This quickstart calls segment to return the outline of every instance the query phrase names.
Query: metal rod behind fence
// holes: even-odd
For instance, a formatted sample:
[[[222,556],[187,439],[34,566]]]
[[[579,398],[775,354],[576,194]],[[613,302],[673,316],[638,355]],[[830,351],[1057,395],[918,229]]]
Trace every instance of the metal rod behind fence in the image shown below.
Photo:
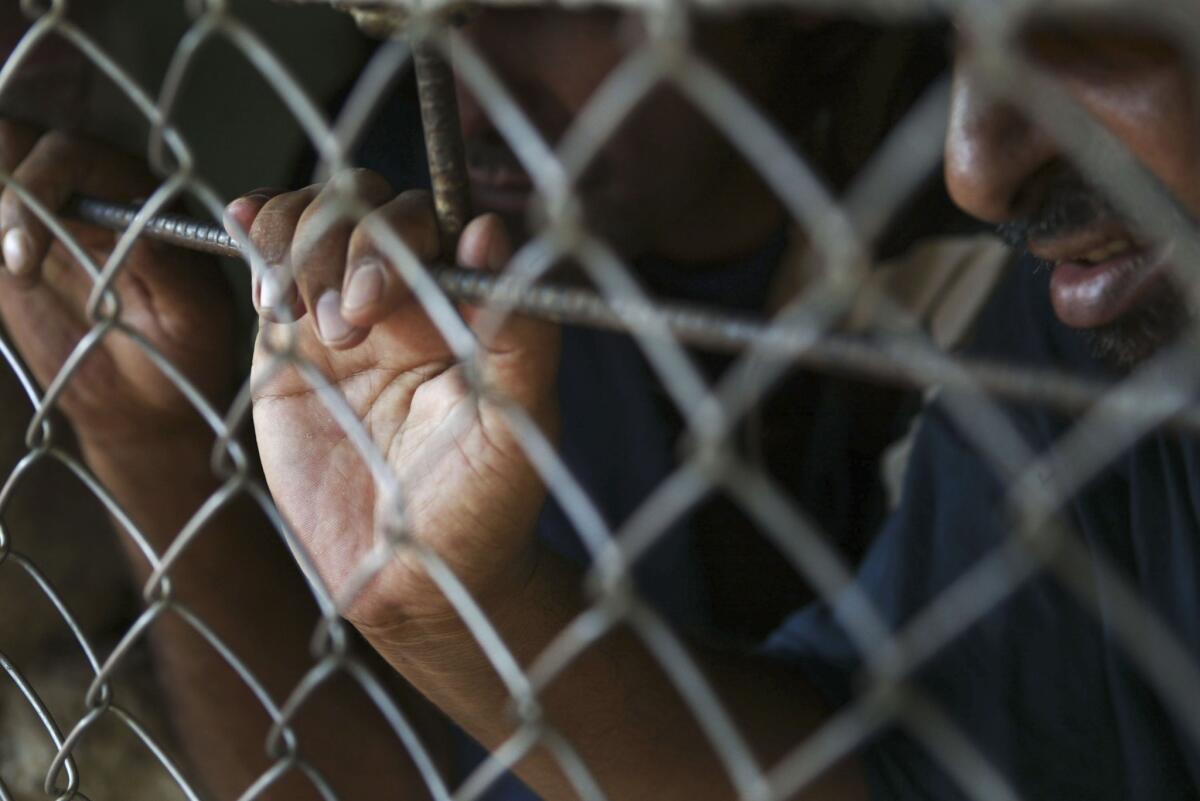
[[[443,254],[452,260],[456,251],[458,239],[471,215],[468,178],[458,110],[454,74],[434,43],[428,39],[414,39],[412,43],[413,63],[420,103],[421,115],[434,200],[442,236]]]
[[[454,73],[434,40],[433,28],[452,23],[455,13],[461,13],[462,9],[443,9],[431,17],[417,19],[403,4],[379,2],[375,0],[335,0],[334,6],[350,13],[364,33],[377,38],[406,38],[410,45],[432,187],[444,254],[451,258],[456,251],[458,238],[471,216],[468,176],[458,108]]]
[[[807,326],[773,327],[766,320],[668,300],[646,303],[632,299],[611,303],[590,289],[541,283],[530,287],[505,276],[454,267],[436,266],[429,268],[436,281],[453,301],[497,306],[517,313],[560,323],[631,333],[631,320],[656,322],[655,327],[682,344],[712,351],[739,353],[756,346],[769,357],[788,360],[801,366],[878,383],[921,389],[936,385],[970,391],[977,390],[1015,402],[1038,404],[1074,413],[1085,410],[1112,389],[1112,385],[1044,369],[1036,369],[957,357],[953,367],[935,357],[918,342],[895,336],[883,341],[829,332],[815,339]],[[244,260],[240,246],[219,226],[180,215],[162,214],[151,217],[142,232],[146,237],[184,248]],[[140,209],[136,206],[76,196],[66,212],[81,221],[121,232],[130,226]],[[1168,419],[1170,426],[1200,434],[1200,410],[1191,404]],[[1137,413],[1136,399],[1129,399],[1130,413]]]

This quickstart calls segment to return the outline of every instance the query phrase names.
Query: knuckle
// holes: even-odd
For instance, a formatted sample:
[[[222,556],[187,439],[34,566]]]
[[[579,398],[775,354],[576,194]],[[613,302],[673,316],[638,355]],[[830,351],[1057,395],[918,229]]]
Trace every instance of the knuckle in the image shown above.
[[[305,214],[305,222],[317,229],[319,234],[328,231],[338,230],[347,231],[373,209],[374,201],[356,182],[332,180],[322,188]]]
[[[93,154],[82,147],[80,139],[73,134],[57,130],[44,133],[33,145],[29,152],[13,172],[13,176],[28,193],[43,202],[58,203],[78,181],[94,158]]]
[[[348,259],[351,263],[356,265],[375,255],[375,250],[366,219],[354,228],[350,236],[348,248]]]
[[[6,185],[0,197],[0,222],[6,228],[15,224],[24,213],[24,203],[17,191],[10,185]]]
[[[436,258],[439,247],[438,232],[430,194],[422,190],[408,190],[364,217],[355,227],[350,237],[349,256],[352,263],[357,264],[371,259],[394,263],[396,251],[393,246],[397,238],[419,261]]]
[[[378,260],[393,261],[383,255],[392,250],[388,235],[379,236],[386,231],[390,231],[404,241],[404,234],[392,224],[387,215],[380,210],[378,210],[365,218],[356,226],[351,234],[348,251],[351,262],[357,265],[368,260]]]
[[[344,189],[335,186],[332,182],[314,191],[312,202],[308,204],[300,218],[300,225],[311,229],[317,237],[340,226],[347,226],[352,220],[353,204],[348,202]]]
[[[293,269],[298,283],[302,286],[321,286],[340,283],[340,277],[344,271],[344,261],[331,249],[318,246],[298,250],[293,248],[292,259]]]
[[[411,209],[415,213],[426,213],[432,215],[434,212],[434,207],[432,194],[426,190],[416,189],[406,191],[397,196],[397,201],[398,205],[406,209]]]
[[[39,141],[38,146],[49,152],[57,154],[72,154],[77,156],[82,154],[84,150],[83,140],[76,134],[64,130],[54,129],[45,133]]]
[[[49,143],[57,145],[67,145],[78,141],[78,136],[73,133],[61,128],[53,128],[46,131],[43,136],[43,140]]]
[[[375,198],[384,198],[392,196],[394,192],[392,185],[384,176],[372,170],[365,168],[354,168],[354,179],[363,194]]]
[[[363,196],[378,194],[379,190],[384,189],[391,195],[391,185],[383,176],[371,169],[362,167],[348,167],[334,175],[325,186],[330,190],[341,193],[352,193]]]
[[[437,218],[432,196],[425,191],[413,191],[400,196],[395,222],[409,244],[417,251],[431,257],[436,255],[438,246],[438,231]]]
[[[345,254],[345,243],[353,225],[337,208],[322,204],[318,201],[309,206],[301,218],[292,241],[291,257],[297,271],[326,274],[340,272]]]
[[[295,225],[297,215],[292,204],[286,202],[289,196],[281,196],[268,202],[261,210],[255,219],[249,232],[251,242],[265,261],[271,263],[283,261],[290,251],[292,235]]]

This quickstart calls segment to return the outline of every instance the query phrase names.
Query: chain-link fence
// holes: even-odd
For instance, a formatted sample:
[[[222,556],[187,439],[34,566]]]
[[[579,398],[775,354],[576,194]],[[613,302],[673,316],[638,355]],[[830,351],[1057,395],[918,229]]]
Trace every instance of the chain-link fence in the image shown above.
[[[1197,249],[1180,172],[1103,112],[1106,71],[1141,75],[1150,40],[1190,64],[1200,33],[1189,3],[843,2],[635,4],[611,15],[586,9],[622,47],[614,66],[552,138],[489,54],[478,9],[345,3],[367,30],[388,35],[329,112],[228,2],[196,2],[159,85],[139,84],[62,1],[10,10],[27,25],[0,72],[0,98],[33,70],[44,42],[63,41],[145,118],[152,180],[142,192],[52,170],[80,147],[66,138],[5,140],[6,234],[21,207],[54,238],[37,288],[6,278],[4,358],[29,405],[5,404],[0,422],[13,455],[0,496],[0,583],[16,612],[0,609],[0,659],[6,678],[0,797],[355,797],[365,794],[470,799],[498,792],[514,767],[546,797],[622,798],[630,786],[666,794],[716,765],[736,798],[789,798],[893,729],[919,745],[961,798],[1018,799],[1030,778],[937,683],[914,678],[1036,581],[1093,617],[1162,714],[1155,726],[1183,755],[1200,751],[1199,681],[1192,627],[1147,592],[1152,556],[1103,553],[1085,531],[1129,529],[1151,551],[1193,530],[1167,513],[1167,531],[1140,531],[1136,508],[1096,521],[1071,506],[1149,435],[1185,442],[1198,427],[1193,326],[1117,375],[953,349],[996,287],[1023,266],[982,240],[948,239],[959,219],[938,210],[909,226],[904,257],[888,252],[894,225],[941,174],[946,127],[985,125],[957,104],[940,52],[927,78],[895,83],[953,25],[960,71],[1041,131],[1145,241],[1169,242],[1173,286],[1188,287]],[[800,365],[808,382],[783,401],[797,406],[827,380],[937,394],[938,414],[1002,490],[979,501],[978,526],[1003,518],[1008,537],[974,548],[904,615],[854,575],[866,543],[847,542],[851,515],[808,509],[760,453],[780,431],[763,423],[764,407]],[[304,132],[326,191],[306,197],[310,240],[372,243],[396,303],[348,350],[324,346],[301,266],[260,250],[271,232],[231,216],[232,235],[177,216],[182,203],[220,221],[229,198],[210,185],[174,120],[198,54],[216,40],[230,44],[268,82]],[[734,198],[774,197],[727,224],[759,229],[772,290],[735,309],[740,276],[703,298],[665,295],[631,247],[594,220],[588,172],[668,86],[755,175]],[[811,596],[845,638],[858,666],[849,700],[817,724],[747,714],[691,639],[776,593],[775,616]],[[498,275],[444,266],[469,214],[452,79],[443,58],[487,121],[505,169],[528,177],[515,218],[529,230]],[[410,128],[423,110],[442,247],[386,214],[356,168],[374,130],[386,143],[413,142],[379,120],[414,67],[421,97],[398,118]],[[786,25],[803,32],[781,49],[792,68],[783,90],[756,96],[708,48],[707,30],[734,26],[750,16],[763,52]],[[213,263],[187,251],[245,254],[263,322],[252,376],[236,371],[235,319]],[[535,596],[515,612],[489,592],[511,571],[543,571],[511,529],[572,531],[561,596],[529,579]],[[808,408],[803,470],[825,478],[808,500],[836,494],[844,441],[823,436],[823,418]],[[691,728],[704,749],[622,780],[621,744],[669,740],[677,728]],[[562,343],[563,372],[600,399],[547,413],[559,344],[535,319],[609,332]],[[661,431],[639,429],[638,399],[587,384],[610,379],[606,357],[650,386]],[[794,121],[826,126],[822,142],[867,141],[833,179],[823,150],[798,147]],[[695,552],[693,516],[715,495],[725,500],[706,530],[754,531],[764,556],[739,539]],[[805,70],[834,97],[866,103],[841,116],[813,100],[783,122],[763,97],[816,96]],[[898,417],[910,397],[897,390],[885,405],[835,408],[853,433]],[[659,689],[688,713],[653,721],[618,709],[649,709],[613,687]],[[1046,33],[1094,71],[1065,74],[1063,53],[1022,50],[1033,21],[1054,17]],[[463,756],[466,739],[397,677],[401,674],[489,747],[482,761]],[[1063,425],[1035,443],[1012,410],[1051,409]],[[1184,458],[1122,481],[1166,487],[1190,469]],[[1137,40],[1087,48],[1080,44],[1100,22]],[[1176,566],[1174,596],[1195,594],[1196,566]],[[932,491],[909,498],[935,527],[940,496]],[[614,488],[658,459],[642,494]],[[634,197],[620,214],[670,225]],[[1019,698],[971,699],[982,718]],[[878,46],[892,25],[905,31],[907,50]],[[588,68],[584,47],[560,61],[564,74]],[[605,414],[636,443],[627,447],[591,416]],[[722,664],[771,627],[764,625],[722,652]],[[982,663],[1016,659],[1001,636]],[[265,479],[246,432],[254,408]],[[757,731],[784,729],[786,742],[763,748]],[[825,41],[849,41],[828,64],[818,59]],[[873,482],[888,460],[875,448],[865,469]],[[125,231],[107,241],[79,217]],[[527,7],[515,23],[536,31],[538,7]],[[1116,236],[1076,245],[1080,252],[1106,249]],[[563,709],[596,714],[596,732]],[[697,557],[703,594],[687,589]],[[747,669],[777,680],[768,659]],[[40,153],[49,181],[25,165]],[[756,266],[730,257],[751,284]],[[1103,772],[1083,758],[1064,770]],[[853,484],[847,507],[869,506]],[[141,595],[129,601],[127,561]],[[913,786],[933,781],[913,762]],[[1057,633],[1053,605],[1039,623]],[[1113,694],[1082,701],[1109,709]]]

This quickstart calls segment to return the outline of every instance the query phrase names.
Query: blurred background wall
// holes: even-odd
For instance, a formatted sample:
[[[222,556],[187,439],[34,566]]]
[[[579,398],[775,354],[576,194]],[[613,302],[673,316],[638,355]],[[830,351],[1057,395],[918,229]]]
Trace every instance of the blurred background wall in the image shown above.
[[[206,43],[192,67],[177,107],[176,122],[196,152],[200,171],[226,197],[257,186],[281,186],[287,183],[306,145],[303,132],[273,88],[234,46],[217,37]],[[376,43],[360,34],[348,16],[320,3],[291,4],[265,0],[230,0],[229,10],[265,41],[319,106],[328,110],[353,80]],[[88,0],[86,4],[77,2],[79,21],[157,98],[170,57],[192,21],[182,0]],[[96,90],[93,115],[100,130],[136,150],[144,150],[148,129],[110,84],[106,82]]]

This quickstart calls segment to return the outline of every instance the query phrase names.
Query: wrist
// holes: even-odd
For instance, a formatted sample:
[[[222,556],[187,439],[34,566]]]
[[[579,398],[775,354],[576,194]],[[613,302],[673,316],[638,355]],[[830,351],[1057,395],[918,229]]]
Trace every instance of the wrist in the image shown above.
[[[392,662],[394,653],[399,661],[427,663],[451,660],[462,654],[463,647],[476,648],[475,638],[461,615],[447,598],[433,608],[426,604],[421,611],[408,610],[393,621],[369,623],[356,620],[351,621],[368,642]],[[536,542],[523,551],[485,585],[465,586],[474,603],[506,642],[513,622],[518,621],[534,601],[540,581],[539,575],[546,558],[545,549]],[[429,593],[443,594],[430,580]]]
[[[148,466],[166,459],[174,461],[184,456],[190,464],[199,456],[206,464],[215,442],[215,433],[200,420],[150,423],[139,427],[123,427],[119,429],[81,429],[76,432],[81,452],[89,464],[117,463],[126,468],[135,468],[140,465]]]
[[[136,436],[79,438],[80,454],[94,476],[132,516],[135,522],[154,533],[152,539],[159,541],[174,534],[219,486],[222,479],[213,471],[211,458],[216,438],[211,430],[191,426],[184,428],[150,428]]]

